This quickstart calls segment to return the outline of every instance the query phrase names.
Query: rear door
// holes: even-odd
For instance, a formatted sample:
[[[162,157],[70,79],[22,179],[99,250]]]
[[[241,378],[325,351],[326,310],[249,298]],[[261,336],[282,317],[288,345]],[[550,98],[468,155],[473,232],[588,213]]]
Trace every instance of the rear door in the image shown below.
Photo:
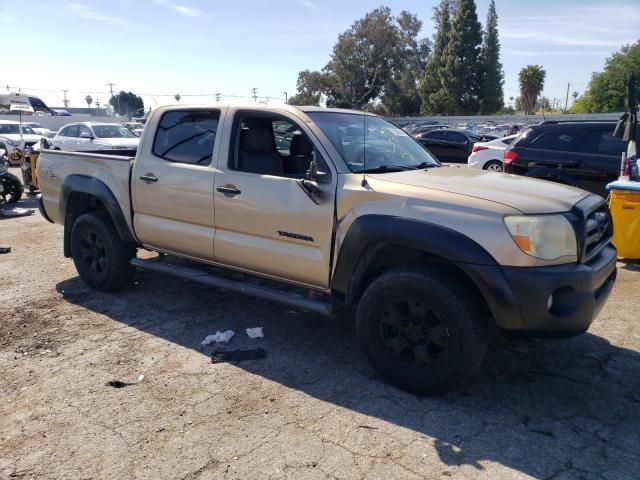
[[[599,126],[589,127],[586,131],[583,138],[580,151],[570,153],[569,157],[574,158],[576,162],[580,162],[581,166],[579,170],[575,171],[575,177],[582,188],[602,194],[606,193],[605,184],[617,179],[619,173],[622,153],[626,151],[626,144],[620,140],[613,137],[613,131],[615,127],[611,126]]]
[[[439,160],[445,161],[448,153],[445,140],[446,136],[446,132],[442,131],[435,130],[427,133],[423,137],[421,143]]]
[[[225,110],[206,108],[169,109],[151,121],[148,132],[156,132],[144,138],[134,165],[132,181],[133,194],[134,226],[137,236],[145,246],[197,259],[209,260],[213,259],[214,218],[213,195],[214,180],[216,173],[214,159],[218,156],[219,143],[217,139],[218,127]]]
[[[466,163],[470,152],[469,144],[469,140],[463,133],[448,131],[446,134],[446,141],[447,157],[450,161]]]
[[[580,141],[582,138],[582,131],[575,128],[554,128],[553,130],[533,131],[528,134],[532,136],[531,140],[526,142],[524,146],[521,146],[520,142],[514,144],[515,149],[519,156],[517,163],[521,166],[525,167],[529,171],[542,167],[560,168],[570,173],[576,168],[579,168],[579,164],[573,164],[569,163],[568,152],[576,151],[579,147]]]
[[[216,214],[215,261],[226,266],[316,287],[328,288],[334,220],[334,211],[337,176],[331,165],[324,161],[326,153],[306,124],[288,112],[266,112],[247,109],[235,111],[234,118],[228,120],[231,139],[225,142],[220,154],[214,194]],[[323,195],[314,199],[300,186],[312,158],[316,159],[323,181],[317,184]],[[278,133],[286,130],[289,135],[285,138]]]

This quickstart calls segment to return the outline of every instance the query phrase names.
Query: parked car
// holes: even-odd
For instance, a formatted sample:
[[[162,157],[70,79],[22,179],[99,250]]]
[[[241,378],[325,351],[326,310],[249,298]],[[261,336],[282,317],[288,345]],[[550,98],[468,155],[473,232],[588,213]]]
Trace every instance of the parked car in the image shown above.
[[[613,137],[615,122],[595,121],[548,121],[532,126],[517,137],[504,153],[503,160],[505,172],[553,181],[582,188],[586,190],[606,196],[606,184],[617,179],[620,170],[621,156],[626,150],[626,144],[620,140]]]
[[[456,129],[439,129],[417,135],[416,140],[428,149],[439,161],[446,162],[466,163],[472,150],[473,145],[482,139],[464,130]]]
[[[44,137],[50,138],[55,135],[56,132],[52,131],[49,129],[36,122],[23,122],[23,125],[26,125],[30,127],[35,133]]]
[[[140,123],[134,122],[127,122],[122,124],[125,128],[127,128],[138,137],[140,137],[144,128],[144,125]]]
[[[22,157],[22,152],[26,148],[31,147],[41,140],[43,137],[32,130],[32,128],[25,124],[21,124],[17,121],[5,120],[0,120],[0,144],[3,145],[7,153],[8,160],[11,165],[19,165]]]
[[[513,141],[518,135],[516,135],[499,138],[485,142],[476,142],[472,148],[472,152],[468,160],[468,164],[470,168],[474,168],[491,171],[499,172],[503,172],[503,155],[504,151]]]
[[[616,280],[616,262],[607,207],[602,197],[567,186],[468,169],[444,168],[408,134],[374,114],[314,107],[248,105],[225,107],[216,104],[207,107],[163,106],[151,112],[136,156],[125,159],[105,154],[84,155],[44,149],[36,166],[42,194],[37,200],[44,218],[64,226],[63,253],[72,258],[82,280],[95,290],[108,291],[129,285],[137,267],[329,315],[335,305],[348,304],[356,308],[356,328],[363,350],[382,377],[399,386],[421,394],[441,394],[463,383],[482,363],[490,330],[503,329],[569,337],[584,332],[601,310]],[[301,133],[293,135],[287,148],[276,149],[275,131],[284,121]],[[169,255],[136,257],[139,248]]]
[[[105,123],[84,122],[65,125],[60,129],[52,141],[53,148],[58,150],[73,151],[89,151],[123,149],[137,149],[139,142],[139,137],[120,124],[116,123]]]

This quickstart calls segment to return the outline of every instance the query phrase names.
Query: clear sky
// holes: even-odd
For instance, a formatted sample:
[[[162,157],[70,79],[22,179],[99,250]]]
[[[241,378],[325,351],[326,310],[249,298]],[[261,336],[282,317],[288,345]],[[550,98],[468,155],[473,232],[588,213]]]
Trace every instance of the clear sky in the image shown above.
[[[27,1],[0,0],[0,36],[4,58],[0,70],[0,86],[10,85],[38,95],[51,106],[62,106],[62,89],[68,89],[71,106],[83,106],[87,92],[102,103],[109,99],[107,82],[113,82],[116,90],[129,90],[142,95],[146,106],[174,103],[173,94],[180,93],[184,102],[210,102],[214,97],[187,97],[193,94],[223,93],[223,100],[232,101],[231,95],[250,96],[252,87],[258,87],[258,95],[279,98],[295,93],[297,73],[304,69],[320,69],[326,64],[338,34],[348,28],[352,22],[380,4],[388,5],[395,15],[404,9],[416,13],[424,23],[423,36],[433,35],[432,9],[439,0],[213,0],[31,0]],[[518,94],[517,73],[526,64],[539,63],[548,71],[544,95],[564,99],[568,82],[572,91],[584,91],[592,72],[603,68],[605,58],[625,44],[635,42],[640,36],[640,0],[496,0],[505,77],[505,101]],[[484,23],[489,0],[476,0],[480,22]]]

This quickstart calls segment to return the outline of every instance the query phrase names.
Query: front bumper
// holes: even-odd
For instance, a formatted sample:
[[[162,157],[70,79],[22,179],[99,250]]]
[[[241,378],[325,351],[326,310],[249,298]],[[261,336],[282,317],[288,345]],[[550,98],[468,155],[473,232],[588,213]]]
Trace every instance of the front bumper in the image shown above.
[[[586,331],[602,309],[615,283],[617,254],[614,246],[608,245],[588,262],[546,267],[520,267],[476,266],[466,265],[462,268],[469,274],[481,291],[500,329],[526,331],[542,335],[557,336],[573,336]]]

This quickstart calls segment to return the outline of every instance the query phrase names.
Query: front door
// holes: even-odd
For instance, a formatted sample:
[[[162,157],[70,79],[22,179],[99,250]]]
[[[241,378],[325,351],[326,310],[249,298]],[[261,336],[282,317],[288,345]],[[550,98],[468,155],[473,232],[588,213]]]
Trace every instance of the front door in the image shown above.
[[[324,154],[310,131],[294,116],[288,113],[274,114],[248,110],[239,110],[234,113],[231,135],[228,152],[221,151],[215,183],[214,199],[216,214],[215,261],[227,266],[320,288],[328,288],[334,217],[334,206],[337,175],[323,159]],[[302,188],[301,183],[314,156],[321,172],[320,181],[316,184],[322,193],[314,197]]]
[[[215,160],[219,146],[215,139],[221,115],[220,109],[176,109],[166,111],[160,119],[154,119],[148,128],[156,133],[155,137],[149,136],[140,147],[140,152],[135,163],[132,181],[135,232],[143,245],[164,251],[210,261],[213,257],[214,218],[213,189],[215,174]]]

